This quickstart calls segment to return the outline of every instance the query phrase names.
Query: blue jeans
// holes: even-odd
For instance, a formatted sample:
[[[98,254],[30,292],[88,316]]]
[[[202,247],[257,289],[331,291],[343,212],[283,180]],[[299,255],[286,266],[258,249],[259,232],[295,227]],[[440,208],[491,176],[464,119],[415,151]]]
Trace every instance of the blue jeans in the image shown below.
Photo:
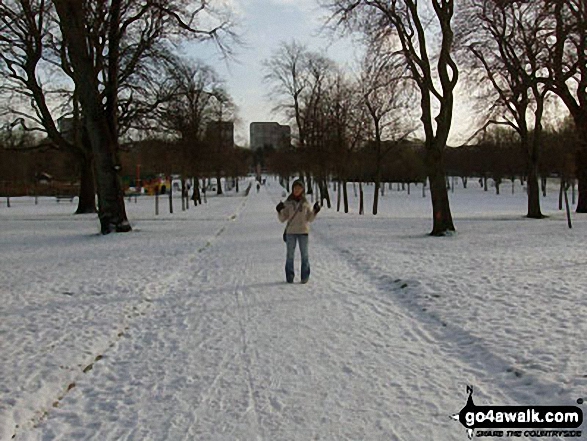
[[[286,242],[287,250],[285,270],[286,274],[286,280],[289,282],[293,282],[295,274],[294,269],[294,256],[296,245],[296,241],[299,242],[301,257],[301,280],[307,280],[310,275],[310,267],[308,251],[308,234],[286,234]]]

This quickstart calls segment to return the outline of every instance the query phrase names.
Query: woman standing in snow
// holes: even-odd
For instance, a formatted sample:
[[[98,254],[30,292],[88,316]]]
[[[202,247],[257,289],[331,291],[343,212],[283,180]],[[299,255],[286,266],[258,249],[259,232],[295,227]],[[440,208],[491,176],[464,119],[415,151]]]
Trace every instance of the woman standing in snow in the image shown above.
[[[287,225],[284,232],[284,237],[287,247],[286,263],[285,268],[287,283],[293,283],[295,273],[294,270],[294,256],[296,245],[299,241],[301,257],[301,283],[307,283],[310,275],[310,265],[308,251],[308,243],[309,223],[314,220],[321,207],[317,201],[312,207],[306,199],[305,194],[304,183],[299,179],[294,181],[292,188],[292,192],[287,198],[285,203],[281,202],[275,207],[278,213],[278,218],[282,223],[287,221]]]

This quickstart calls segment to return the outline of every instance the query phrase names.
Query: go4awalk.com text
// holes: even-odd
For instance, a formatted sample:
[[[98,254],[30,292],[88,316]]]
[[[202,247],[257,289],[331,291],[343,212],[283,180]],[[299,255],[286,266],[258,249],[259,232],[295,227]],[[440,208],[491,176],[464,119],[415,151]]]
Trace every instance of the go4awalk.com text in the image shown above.
[[[468,385],[467,390],[469,396],[466,404],[459,413],[452,415],[453,419],[460,422],[466,428],[469,439],[474,437],[524,437],[539,438],[555,437],[578,438],[582,436],[581,426],[583,422],[583,410],[577,406],[477,406],[473,401],[473,387]],[[583,404],[583,399],[578,399],[576,404]]]

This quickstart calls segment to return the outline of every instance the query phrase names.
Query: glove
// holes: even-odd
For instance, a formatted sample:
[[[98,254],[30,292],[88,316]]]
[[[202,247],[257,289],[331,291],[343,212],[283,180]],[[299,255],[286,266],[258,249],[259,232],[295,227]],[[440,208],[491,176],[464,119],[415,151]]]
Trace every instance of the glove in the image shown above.
[[[280,201],[277,205],[276,208],[276,209],[278,213],[285,207],[284,203]]]
[[[313,207],[314,213],[317,214],[321,209],[321,207],[318,202],[316,202]]]

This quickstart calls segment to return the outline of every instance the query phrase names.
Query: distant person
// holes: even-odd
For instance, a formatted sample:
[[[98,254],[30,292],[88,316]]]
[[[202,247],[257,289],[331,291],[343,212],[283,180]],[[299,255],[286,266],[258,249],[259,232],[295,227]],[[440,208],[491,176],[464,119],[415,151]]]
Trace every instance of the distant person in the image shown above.
[[[285,267],[286,279],[287,283],[293,283],[295,274],[294,269],[294,258],[296,243],[299,241],[301,257],[301,283],[307,283],[310,275],[310,266],[308,248],[309,222],[313,222],[321,207],[317,201],[312,207],[305,197],[304,183],[300,180],[295,180],[292,187],[292,192],[287,198],[285,203],[280,201],[276,208],[280,222],[287,222],[283,235],[287,250]]]
[[[260,190],[260,184],[261,183],[257,182],[256,187],[256,188],[258,194]]]

